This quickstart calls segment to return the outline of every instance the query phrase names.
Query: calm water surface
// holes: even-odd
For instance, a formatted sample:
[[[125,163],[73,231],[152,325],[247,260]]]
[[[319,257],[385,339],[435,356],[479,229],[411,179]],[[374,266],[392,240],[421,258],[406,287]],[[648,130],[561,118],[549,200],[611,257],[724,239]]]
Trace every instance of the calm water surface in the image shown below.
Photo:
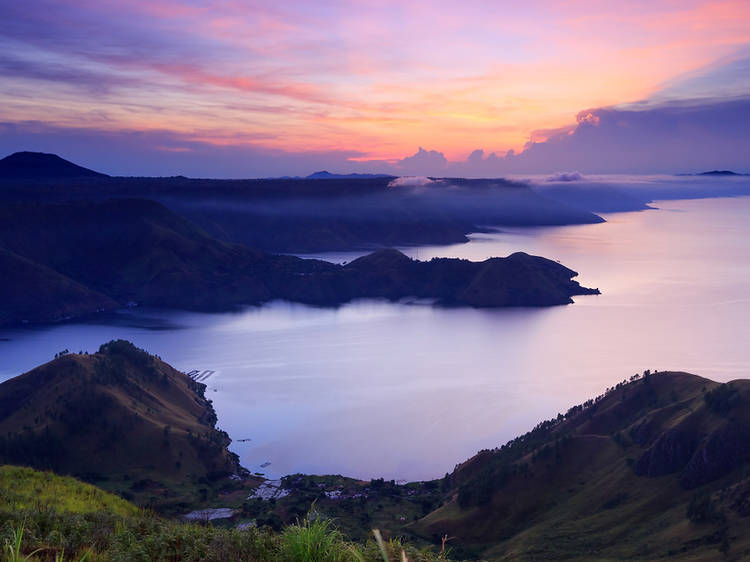
[[[482,447],[493,447],[644,368],[688,370],[723,382],[750,374],[750,223],[750,198],[657,202],[660,210],[608,215],[605,224],[516,230],[478,236],[468,244],[407,250],[414,257],[453,256],[477,260],[521,250],[558,260],[581,273],[581,284],[602,289],[603,295],[578,297],[574,305],[540,309],[473,310],[361,301],[336,309],[320,309],[280,302],[234,314],[203,314],[137,310],[124,312],[99,323],[75,323],[24,330],[0,330],[0,380],[7,379],[50,359],[60,349],[93,351],[110,338],[126,338],[185,371],[196,369],[216,371],[206,381],[222,427],[236,440],[232,446],[246,467],[274,476],[295,472],[328,473],[413,480],[441,476]],[[356,257],[351,254],[327,254],[328,259],[343,261]]]

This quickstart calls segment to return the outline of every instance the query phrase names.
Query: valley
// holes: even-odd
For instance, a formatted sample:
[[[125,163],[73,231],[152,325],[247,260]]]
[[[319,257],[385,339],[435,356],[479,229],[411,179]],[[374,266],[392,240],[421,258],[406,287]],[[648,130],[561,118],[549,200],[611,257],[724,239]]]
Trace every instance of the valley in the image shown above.
[[[433,544],[450,535],[452,556],[459,558],[524,559],[543,557],[590,559],[656,558],[689,559],[741,559],[750,553],[745,527],[750,511],[750,409],[750,380],[721,384],[687,373],[645,371],[608,388],[606,392],[536,425],[532,430],[493,449],[483,450],[438,480],[404,483],[374,479],[364,481],[338,476],[289,475],[274,483],[248,473],[226,448],[232,439],[214,428],[217,416],[203,396],[206,387],[126,341],[111,341],[93,355],[63,354],[49,363],[1,384],[0,463],[28,465],[80,477],[135,503],[171,515],[212,519],[218,526],[261,527],[278,532],[310,513],[333,522],[348,540],[367,541],[371,527],[391,537],[402,536],[412,545]],[[117,509],[135,515],[137,511],[123,503]],[[72,511],[66,504],[57,504],[59,513]],[[115,502],[96,509],[114,511]]]

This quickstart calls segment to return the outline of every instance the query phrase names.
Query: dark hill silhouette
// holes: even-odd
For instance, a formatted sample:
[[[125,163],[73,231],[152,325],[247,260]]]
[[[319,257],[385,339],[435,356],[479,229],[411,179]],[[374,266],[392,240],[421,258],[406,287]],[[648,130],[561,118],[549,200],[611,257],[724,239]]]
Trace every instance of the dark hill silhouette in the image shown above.
[[[483,451],[458,466],[450,476],[454,491],[451,501],[412,526],[415,532],[432,539],[446,534],[481,559],[656,559],[661,557],[709,560],[724,558],[719,550],[729,552],[729,559],[743,559],[750,551],[748,528],[750,512],[750,380],[738,380],[724,385],[688,373],[666,372],[625,380],[602,396],[572,408],[500,448]]]
[[[704,176],[735,176],[742,175],[744,174],[739,174],[735,172],[727,170],[713,170],[711,171],[703,172],[697,175]]]
[[[252,303],[264,300],[270,296],[253,273],[253,266],[265,256],[243,247],[226,244],[213,239],[185,220],[153,201],[124,199],[101,202],[42,205],[32,204],[10,205],[0,210],[0,246],[48,267],[122,304],[130,301],[168,307],[219,308],[242,302]],[[33,295],[32,287],[26,288]]]
[[[352,173],[348,174],[342,174],[332,173],[325,170],[312,173],[305,177],[305,179],[356,179],[379,178],[395,178],[396,176],[385,174]]]
[[[17,152],[0,160],[0,179],[63,179],[88,177],[93,178],[102,178],[109,177],[104,174],[79,166],[54,154],[34,152]]]
[[[331,282],[339,295],[347,295],[347,301],[362,296],[379,297],[395,300],[408,296],[431,299],[441,304],[478,307],[543,306],[572,303],[571,295],[598,294],[599,290],[583,288],[572,279],[577,273],[551,260],[519,252],[505,258],[492,258],[479,262],[450,258],[436,258],[426,262],[411,259],[397,250],[383,249],[353,261],[345,266]]]
[[[20,464],[77,476],[97,482],[126,482],[136,496],[147,489],[174,489],[191,482],[195,488],[189,493],[198,495],[199,480],[241,472],[236,456],[226,450],[230,440],[227,435],[215,428],[216,417],[210,402],[204,398],[205,386],[124,340],[102,345],[98,353],[90,355],[66,354],[28,372],[0,384],[0,464]]]
[[[412,260],[395,250],[382,250],[343,266],[317,260],[270,254],[215,239],[158,203],[146,200],[122,199],[93,202],[42,204],[28,202],[8,204],[0,208],[0,257],[21,264],[3,281],[6,297],[0,303],[0,322],[49,321],[131,303],[154,306],[199,310],[227,310],[240,305],[257,304],[278,298],[320,305],[336,305],[358,298],[383,298],[395,300],[410,297],[434,299],[442,304],[484,307],[511,306],[542,306],[570,303],[573,295],[597,293],[571,280],[577,273],[553,261],[520,253],[479,263],[455,259],[436,259],[426,263]]]
[[[81,284],[52,269],[4,249],[0,248],[0,292],[3,303],[0,307],[0,325],[17,323],[21,321],[34,322],[55,321],[117,307],[116,301]]]
[[[467,242],[469,233],[486,231],[495,225],[550,225],[595,223],[603,220],[595,214],[540,195],[524,184],[503,179],[481,180],[446,179],[434,182],[426,189],[392,185],[393,176],[367,175],[341,175],[317,172],[309,178],[287,178],[244,180],[191,179],[179,176],[167,178],[121,177],[69,177],[69,172],[40,177],[37,170],[31,178],[0,174],[0,201],[63,202],[73,200],[100,200],[114,198],[135,198],[156,200],[219,239],[273,252],[300,253],[428,244]]]

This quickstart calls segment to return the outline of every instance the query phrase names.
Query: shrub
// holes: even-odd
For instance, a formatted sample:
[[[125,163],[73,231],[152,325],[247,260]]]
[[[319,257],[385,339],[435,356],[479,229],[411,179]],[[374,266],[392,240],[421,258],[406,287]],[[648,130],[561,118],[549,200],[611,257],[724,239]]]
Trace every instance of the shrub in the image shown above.
[[[335,562],[362,559],[355,554],[356,550],[345,542],[343,537],[330,521],[319,518],[312,520],[309,514],[306,519],[288,527],[283,531],[281,538],[281,547],[283,559],[292,562]]]
[[[741,398],[737,389],[730,384],[721,384],[704,395],[704,399],[709,409],[716,413],[723,415],[727,414],[730,410],[741,402]]]

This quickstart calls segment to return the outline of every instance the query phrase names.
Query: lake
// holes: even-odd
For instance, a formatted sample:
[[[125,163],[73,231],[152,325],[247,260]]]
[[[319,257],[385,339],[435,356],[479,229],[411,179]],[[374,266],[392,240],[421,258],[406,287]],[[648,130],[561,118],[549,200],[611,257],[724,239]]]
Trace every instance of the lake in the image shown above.
[[[582,285],[600,288],[603,295],[576,297],[575,304],[550,308],[485,310],[436,308],[428,305],[362,301],[331,310],[279,302],[227,315],[131,309],[90,322],[18,329],[0,329],[0,381],[47,361],[62,349],[95,351],[100,344],[114,338],[126,338],[184,371],[206,371],[207,396],[214,401],[220,425],[235,441],[231,447],[247,468],[273,476],[299,472],[413,480],[439,477],[482,448],[492,448],[644,369],[684,370],[722,381],[749,376],[750,368],[750,197],[657,202],[658,210],[606,215],[603,224],[510,230],[474,236],[468,244],[405,250],[414,257],[452,256],[479,260],[520,250],[554,259],[579,272]],[[327,254],[328,259],[347,262],[357,254]]]

